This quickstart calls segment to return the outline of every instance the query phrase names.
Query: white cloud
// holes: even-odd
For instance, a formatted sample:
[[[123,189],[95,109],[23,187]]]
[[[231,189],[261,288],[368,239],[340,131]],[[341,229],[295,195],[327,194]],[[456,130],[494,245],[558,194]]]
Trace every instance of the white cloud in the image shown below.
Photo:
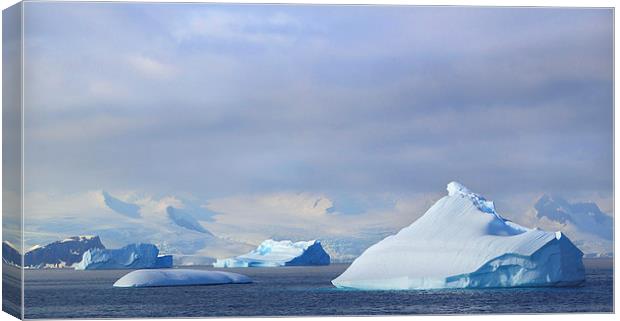
[[[172,76],[176,73],[176,69],[171,65],[162,62],[150,57],[143,55],[130,55],[127,59],[128,63],[133,70],[138,72],[144,76],[160,79],[164,79],[168,78]]]

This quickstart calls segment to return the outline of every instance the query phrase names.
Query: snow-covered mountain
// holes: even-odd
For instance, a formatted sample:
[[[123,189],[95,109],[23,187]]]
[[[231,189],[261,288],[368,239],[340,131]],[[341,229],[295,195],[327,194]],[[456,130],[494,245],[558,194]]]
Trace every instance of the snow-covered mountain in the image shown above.
[[[67,267],[81,261],[83,254],[87,251],[93,249],[105,249],[98,236],[74,236],[63,240],[54,242],[44,246],[36,246],[30,249],[24,256],[24,263],[26,267],[36,268],[49,267]]]
[[[252,250],[256,245],[212,234],[201,222],[209,221],[212,214],[195,203],[179,197],[167,196],[157,198],[136,192],[116,193],[104,191],[90,191],[64,199],[46,195],[43,200],[39,194],[29,202],[33,204],[47,204],[47,206],[38,205],[37,212],[41,213],[41,217],[35,216],[29,217],[25,238],[27,246],[50,243],[59,235],[68,235],[85,234],[98,235],[105,243],[106,247],[119,248],[131,243],[151,243],[158,247],[161,253],[184,258],[180,262],[190,264],[203,264],[208,261],[214,261],[216,257],[223,257],[237,255]],[[62,213],[57,212],[57,208],[63,208]]]
[[[347,270],[332,282],[336,287],[380,290],[406,289],[493,287],[570,285],[579,284],[585,280],[585,272],[582,260],[583,253],[561,232],[548,232],[524,227],[503,218],[496,212],[494,203],[470,191],[459,183],[451,182],[447,187],[448,195],[440,199],[420,218],[394,235],[388,237],[367,249]]]
[[[330,265],[330,257],[323,249],[320,242],[315,240],[307,241],[293,242],[288,240],[280,241],[270,240],[264,241],[254,250],[249,253],[236,257],[224,259],[219,259],[212,265],[215,267],[266,267],[289,266],[318,265]]]
[[[3,241],[2,244],[2,254],[3,262],[7,264],[18,266],[21,266],[21,254],[14,245],[7,241]]]
[[[568,235],[574,242],[586,255],[586,257],[609,257],[613,256],[613,221],[612,217],[602,212],[598,206],[592,202],[578,202],[572,203],[558,196],[544,195],[535,203],[533,215],[538,219],[538,225],[544,228],[550,228],[559,230]]]
[[[184,228],[213,236],[213,234],[204,228],[199,222],[199,221],[190,214],[181,209],[178,209],[172,206],[168,206],[166,209],[167,214],[171,221],[177,225]]]
[[[102,191],[102,195],[105,203],[108,207],[118,213],[126,216],[132,218],[138,218],[141,216],[140,212],[140,208],[138,205],[123,201],[111,195],[106,191]]]

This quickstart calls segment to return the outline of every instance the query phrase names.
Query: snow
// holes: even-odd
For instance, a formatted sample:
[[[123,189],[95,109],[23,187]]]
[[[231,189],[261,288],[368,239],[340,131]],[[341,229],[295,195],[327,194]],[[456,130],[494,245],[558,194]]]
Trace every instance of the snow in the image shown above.
[[[220,271],[211,271],[184,269],[165,269],[161,270],[141,270],[133,271],[127,274],[114,283],[113,287],[150,287],[173,286],[207,285],[239,283],[243,284],[253,282],[250,278],[244,275],[235,273]]]
[[[349,268],[332,282],[336,287],[377,290],[410,289],[501,287],[528,286],[577,285],[585,280],[582,253],[563,233],[530,229],[504,219],[496,212],[494,203],[453,181],[448,186],[448,194],[433,205],[422,217],[396,234],[388,237],[369,248],[351,264]]]
[[[34,246],[27,251],[24,256],[24,263],[26,267],[35,268],[63,268],[79,262],[82,258],[83,254],[89,250],[105,248],[97,236],[73,236],[62,240],[50,243],[44,246]]]
[[[293,242],[289,240],[279,241],[269,239],[264,241],[254,250],[246,254],[232,258],[224,259],[219,259],[212,265],[215,267],[269,267],[288,266],[311,265],[329,265],[330,261],[330,257],[323,249],[320,242],[315,240],[307,241]]]
[[[93,240],[97,238],[99,236],[93,235],[79,235],[81,236],[76,236],[67,238],[61,241],[60,242],[60,243],[73,242],[83,242]]]
[[[119,214],[132,218],[140,218],[141,216],[140,211],[140,207],[135,204],[126,202],[114,197],[105,191],[101,191],[104,198],[104,202],[108,208]]]
[[[181,209],[178,209],[172,206],[168,206],[166,209],[167,214],[171,221],[181,227],[191,230],[206,234],[213,235],[208,231],[201,225],[197,219],[187,212]]]
[[[613,257],[613,218],[601,210],[595,202],[570,202],[556,195],[544,195],[538,199],[534,207],[533,213],[530,213],[530,220],[545,228],[552,229],[557,229],[569,236],[574,243],[584,252],[586,257]]]
[[[142,243],[128,245],[120,249],[92,249],[83,254],[82,260],[73,267],[78,270],[105,269],[127,269],[156,268],[168,268],[172,267],[172,256],[168,255],[164,256],[159,256],[159,250],[155,245]]]

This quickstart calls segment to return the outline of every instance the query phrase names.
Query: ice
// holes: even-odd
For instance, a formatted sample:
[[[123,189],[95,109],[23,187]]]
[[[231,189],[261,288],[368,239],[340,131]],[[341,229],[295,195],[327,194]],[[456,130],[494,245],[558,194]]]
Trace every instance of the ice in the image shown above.
[[[248,277],[242,274],[220,271],[213,271],[182,269],[159,269],[154,270],[141,270],[133,271],[127,274],[114,283],[113,287],[150,287],[173,286],[206,285],[226,284],[235,283],[250,283],[253,281]]]
[[[80,261],[84,253],[90,250],[105,248],[98,236],[73,236],[59,241],[53,242],[44,246],[35,245],[29,249],[24,256],[24,263],[27,268],[59,268],[68,267]]]
[[[287,240],[281,241],[277,241],[269,239],[264,241],[254,250],[246,254],[232,258],[223,259],[219,259],[212,265],[215,267],[267,267],[290,266],[315,265],[330,265],[330,257],[323,249],[320,242],[315,240],[307,241],[294,242]]]
[[[159,256],[159,250],[154,244],[138,243],[128,245],[120,249],[93,249],[84,253],[81,261],[73,266],[76,270],[109,269],[131,269],[154,268],[168,268],[172,267],[172,256],[169,255]]]
[[[564,234],[526,228],[503,218],[496,212],[494,204],[483,197],[470,191],[459,183],[453,182],[448,185],[448,194],[433,205],[422,217],[396,234],[388,237],[369,248],[351,264],[349,268],[332,282],[336,287],[376,290],[451,288],[463,288],[578,285],[585,281],[582,259],[583,254]]]

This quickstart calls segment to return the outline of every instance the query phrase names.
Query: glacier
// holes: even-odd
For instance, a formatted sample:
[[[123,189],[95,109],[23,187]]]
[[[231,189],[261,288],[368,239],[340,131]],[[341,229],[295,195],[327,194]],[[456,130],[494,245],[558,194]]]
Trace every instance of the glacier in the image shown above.
[[[137,270],[129,273],[122,277],[113,284],[114,287],[150,287],[173,286],[205,285],[228,284],[234,283],[239,284],[251,283],[252,279],[242,274],[220,271],[191,270],[189,269],[165,269],[161,270]]]
[[[424,215],[407,227],[375,244],[362,253],[342,274],[331,282],[335,287],[370,290],[396,290],[419,289],[547,286],[575,286],[585,282],[585,271],[582,259],[583,254],[562,232],[549,232],[524,227],[505,219],[498,214],[493,203],[456,182],[452,182],[447,185],[448,194],[435,203]]]
[[[212,265],[215,267],[265,267],[291,266],[318,265],[330,265],[330,256],[325,251],[321,245],[320,241],[315,240],[307,241],[293,242],[289,240],[277,241],[269,239],[264,241],[254,250],[249,253],[236,257],[224,259],[219,259]]]
[[[138,243],[136,244],[131,244],[119,249],[91,249],[84,253],[81,261],[73,266],[77,270],[112,269],[132,269],[155,268],[171,268],[173,264],[173,260],[171,255],[159,255],[159,250],[155,245],[146,243]]]

